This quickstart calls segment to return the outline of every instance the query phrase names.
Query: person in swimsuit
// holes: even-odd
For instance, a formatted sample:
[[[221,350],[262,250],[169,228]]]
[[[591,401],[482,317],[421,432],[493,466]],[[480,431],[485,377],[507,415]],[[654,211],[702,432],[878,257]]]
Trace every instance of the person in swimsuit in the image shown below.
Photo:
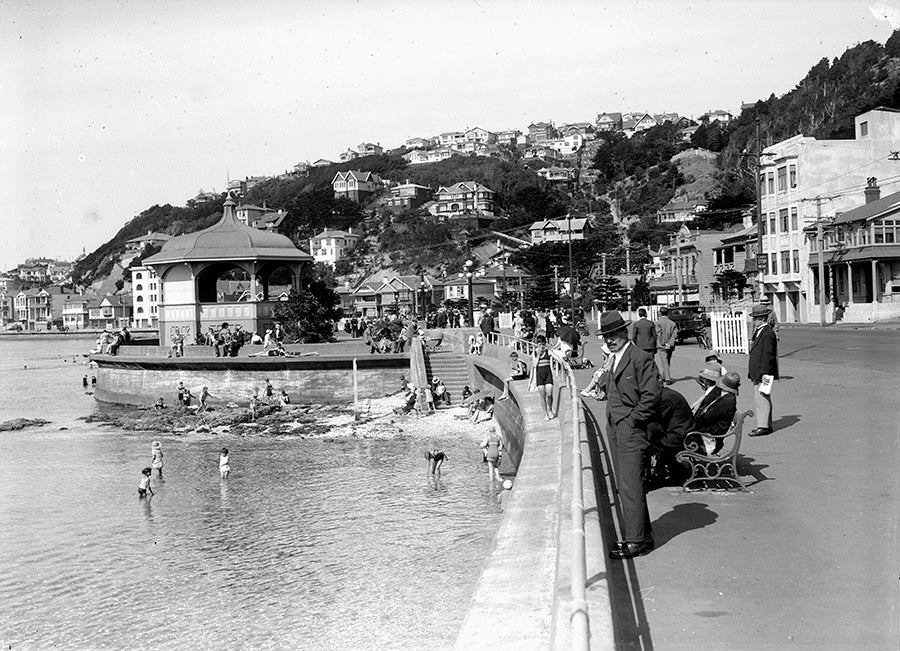
[[[197,413],[201,413],[207,410],[208,406],[207,402],[208,398],[212,397],[209,392],[208,387],[204,386],[201,391]]]
[[[430,474],[439,476],[441,467],[444,461],[448,458],[446,454],[438,449],[436,446],[433,446],[431,451],[425,452],[425,457],[429,464],[429,470]]]
[[[227,479],[230,471],[229,452],[227,448],[222,448],[219,463],[219,467],[220,475],[222,479]]]
[[[540,395],[542,408],[545,416],[545,420],[551,420],[556,417],[553,408],[553,382],[550,353],[547,347],[546,337],[539,335],[534,339],[537,346],[533,358],[530,386],[536,388]]]
[[[151,496],[155,494],[151,487],[150,483],[150,479],[152,472],[151,468],[144,468],[142,471],[142,475],[139,486],[138,491],[139,498],[144,498],[149,491]]]
[[[489,478],[501,481],[499,466],[502,458],[503,442],[502,437],[497,433],[496,428],[492,427],[480,447],[484,452],[484,456],[488,466],[488,472]]]
[[[504,386],[503,391],[497,400],[505,400],[509,398],[509,394],[510,382],[529,379],[528,367],[526,363],[518,358],[518,353],[514,351],[509,354],[511,362],[511,373],[504,381]]]
[[[151,448],[151,468],[156,469],[158,473],[158,477],[162,480],[163,458],[163,454],[161,451],[161,444],[158,440],[153,442]]]

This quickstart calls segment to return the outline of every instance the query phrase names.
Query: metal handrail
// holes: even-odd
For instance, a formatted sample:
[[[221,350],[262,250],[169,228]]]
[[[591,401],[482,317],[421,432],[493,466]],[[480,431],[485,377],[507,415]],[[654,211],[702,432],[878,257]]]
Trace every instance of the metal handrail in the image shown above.
[[[571,515],[572,521],[571,608],[570,620],[571,636],[571,649],[586,651],[590,649],[590,622],[586,594],[587,574],[585,521],[582,472],[583,462],[581,451],[581,433],[585,427],[584,408],[579,396],[576,379],[570,366],[563,361],[561,356],[551,355],[551,366],[555,375],[564,377],[569,390],[572,407],[572,444],[573,449],[572,464],[572,492]],[[533,342],[500,333],[492,332],[488,338],[489,342],[499,346],[519,347],[528,354],[532,354],[536,346]]]

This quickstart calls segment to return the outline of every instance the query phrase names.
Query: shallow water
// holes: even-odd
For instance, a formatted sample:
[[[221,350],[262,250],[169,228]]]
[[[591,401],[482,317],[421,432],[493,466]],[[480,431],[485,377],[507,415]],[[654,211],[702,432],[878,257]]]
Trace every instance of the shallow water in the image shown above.
[[[130,648],[145,647],[208,648],[225,644],[253,648],[366,649],[446,648],[453,643],[498,524],[499,509],[472,440],[441,440],[449,458],[440,481],[426,477],[423,443],[414,439],[329,441],[282,438],[151,436],[88,426],[76,418],[95,407],[82,388],[84,340],[0,340],[0,421],[17,416],[47,418],[50,426],[0,434],[0,641],[15,648]],[[154,437],[163,442],[164,482],[153,475],[154,498],[139,500],[135,492]],[[220,447],[230,448],[232,473],[227,481],[220,480],[217,468]]]

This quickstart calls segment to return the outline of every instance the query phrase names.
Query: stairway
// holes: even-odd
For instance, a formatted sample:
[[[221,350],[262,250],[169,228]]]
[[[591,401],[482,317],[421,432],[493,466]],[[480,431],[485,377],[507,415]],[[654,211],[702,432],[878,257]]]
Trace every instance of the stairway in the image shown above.
[[[450,395],[452,405],[457,405],[461,400],[463,387],[470,384],[465,358],[462,354],[447,352],[438,352],[425,354],[425,367],[429,383],[436,375],[443,381]]]

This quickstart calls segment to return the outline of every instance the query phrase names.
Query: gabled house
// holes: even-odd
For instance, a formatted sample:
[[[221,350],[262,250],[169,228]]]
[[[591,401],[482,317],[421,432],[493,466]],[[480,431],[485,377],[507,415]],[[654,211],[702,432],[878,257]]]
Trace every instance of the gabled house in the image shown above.
[[[613,112],[611,113],[602,113],[598,114],[595,123],[597,131],[621,131],[623,128],[623,116],[621,112]]]
[[[482,144],[491,144],[497,141],[497,135],[494,133],[479,127],[474,127],[465,131],[464,135],[466,142]]]
[[[107,295],[88,302],[88,327],[98,329],[108,328],[112,330],[130,325],[132,320],[132,297],[125,295]]]
[[[594,126],[588,122],[579,122],[561,125],[558,130],[559,130],[560,136],[564,137],[572,135],[579,135],[583,137],[587,137],[593,135],[595,131]]]
[[[657,223],[681,223],[693,221],[699,213],[706,211],[709,203],[705,200],[691,200],[683,199],[679,201],[671,201],[657,211]]]
[[[574,169],[554,166],[552,167],[545,167],[538,170],[537,174],[552,183],[565,185],[574,181],[575,175]]]
[[[724,110],[716,109],[703,114],[697,119],[704,124],[710,124],[714,122],[718,122],[723,125],[728,123],[734,119],[734,116],[729,112]]]
[[[535,146],[524,149],[523,158],[528,160],[533,159],[541,159],[546,161],[557,160],[561,158],[560,152],[552,147],[546,146]]]
[[[356,159],[360,157],[360,154],[356,151],[349,148],[343,152],[339,156],[339,162],[348,162]]]
[[[569,241],[571,235],[571,240],[585,240],[589,232],[590,226],[587,219],[583,218],[570,219],[544,220],[533,223],[529,229],[533,245],[546,242]]]
[[[529,124],[528,141],[532,143],[542,143],[543,141],[552,140],[558,138],[559,134],[557,130],[551,122],[538,122],[538,123]]]
[[[169,234],[148,231],[147,234],[126,241],[125,246],[126,250],[131,251],[141,251],[150,246],[159,247],[171,238]]]
[[[276,230],[287,216],[286,211],[273,211],[265,206],[246,205],[238,205],[235,209],[235,214],[238,221],[246,225],[262,230]]]
[[[494,217],[494,192],[480,183],[472,181],[458,183],[447,187],[441,186],[435,194],[435,202],[430,213],[442,220],[467,214],[480,215],[490,217]]]
[[[497,133],[497,143],[501,144],[514,145],[518,144],[523,141],[522,132],[519,130],[503,130],[498,132]]]
[[[357,202],[363,203],[376,194],[382,188],[382,181],[379,176],[371,172],[364,172],[356,170],[352,170],[345,172],[337,172],[332,182],[335,198],[345,197]]]
[[[623,130],[626,136],[630,137],[637,133],[651,128],[659,124],[651,114],[647,113],[641,114],[633,114],[629,117],[623,118]]]
[[[14,298],[14,320],[21,324],[27,330],[49,329],[52,321],[52,306],[50,294],[46,289],[29,289],[20,291]]]

